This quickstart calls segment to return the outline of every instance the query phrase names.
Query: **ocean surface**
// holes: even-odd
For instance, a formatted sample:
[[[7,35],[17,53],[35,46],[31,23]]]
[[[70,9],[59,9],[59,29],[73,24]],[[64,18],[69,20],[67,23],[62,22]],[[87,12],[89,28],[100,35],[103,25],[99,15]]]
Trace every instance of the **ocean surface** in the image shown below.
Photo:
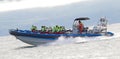
[[[12,11],[4,12],[0,12],[0,59],[120,59],[120,29],[120,16],[119,18],[120,13],[120,9],[119,4],[120,6],[120,0],[93,0],[90,2],[91,1],[85,2],[80,2],[67,5],[58,6],[56,7],[38,8],[25,9],[21,10]],[[110,31],[114,33],[115,35],[111,37],[103,36],[90,38],[88,37],[83,37],[69,38],[59,37],[57,41],[50,43],[44,44],[36,47],[22,42],[9,34],[9,29],[17,29],[15,28],[21,29],[25,29],[30,30],[31,26],[32,25],[36,25],[38,28],[39,30],[42,25],[49,26],[53,26],[58,25],[65,26],[67,29],[72,28],[72,25],[75,18],[79,18],[77,17],[88,17],[91,19],[87,21],[83,21],[84,25],[87,26],[93,26],[97,24],[101,16],[102,17],[106,17],[108,20],[109,21],[108,26],[108,31]]]
[[[120,0],[90,0],[92,1],[81,2],[65,5],[55,7],[39,8],[35,8],[27,9],[12,11],[4,12],[0,12],[0,59],[120,59],[120,29],[120,16],[119,18],[120,12]],[[87,21],[81,21],[83,22],[85,26],[93,26],[97,24],[101,16],[102,17],[106,17],[108,20],[108,31],[110,31],[114,33],[115,35],[111,37],[103,36],[90,38],[88,37],[83,37],[69,38],[59,37],[57,41],[50,43],[41,45],[36,47],[22,42],[9,34],[9,29],[17,29],[15,28],[21,29],[30,30],[31,26],[32,25],[36,25],[38,28],[39,30],[42,25],[49,26],[53,26],[58,25],[65,26],[67,29],[72,28],[72,25],[75,18],[79,18],[77,17],[88,17],[91,19]]]

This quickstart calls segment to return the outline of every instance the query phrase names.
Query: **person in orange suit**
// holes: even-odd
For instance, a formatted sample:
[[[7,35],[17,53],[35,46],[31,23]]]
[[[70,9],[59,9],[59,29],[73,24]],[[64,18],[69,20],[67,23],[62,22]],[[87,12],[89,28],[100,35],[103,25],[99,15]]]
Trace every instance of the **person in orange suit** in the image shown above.
[[[78,27],[80,34],[82,34],[84,27],[84,26],[80,20],[79,22],[79,26]]]

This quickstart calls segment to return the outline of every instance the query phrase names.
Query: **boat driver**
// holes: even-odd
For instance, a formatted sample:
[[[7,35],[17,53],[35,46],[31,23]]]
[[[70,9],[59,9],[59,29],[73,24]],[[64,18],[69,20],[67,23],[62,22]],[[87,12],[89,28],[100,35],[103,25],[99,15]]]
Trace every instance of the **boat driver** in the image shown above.
[[[80,34],[82,34],[83,30],[84,30],[84,26],[80,20],[79,22],[78,29]]]

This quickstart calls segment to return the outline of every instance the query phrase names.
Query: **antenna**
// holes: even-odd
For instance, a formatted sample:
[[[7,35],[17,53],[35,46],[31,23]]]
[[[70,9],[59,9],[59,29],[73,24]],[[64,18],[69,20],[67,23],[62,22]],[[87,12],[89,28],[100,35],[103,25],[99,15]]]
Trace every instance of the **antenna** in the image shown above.
[[[101,19],[100,17],[100,20],[101,32],[106,33],[107,31],[107,27],[108,19],[107,21],[106,17],[102,17]]]

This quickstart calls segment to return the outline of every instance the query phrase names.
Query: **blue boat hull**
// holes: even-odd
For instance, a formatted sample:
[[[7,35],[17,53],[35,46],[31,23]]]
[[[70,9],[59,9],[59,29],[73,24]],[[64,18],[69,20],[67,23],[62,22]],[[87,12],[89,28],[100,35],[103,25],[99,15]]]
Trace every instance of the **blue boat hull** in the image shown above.
[[[10,30],[9,32],[10,34],[15,36],[15,37],[23,42],[27,43],[28,44],[35,45],[35,46],[47,43],[53,42],[57,40],[57,38],[61,37],[59,36],[68,37],[91,37],[102,36],[102,34],[92,34],[88,33],[80,34],[71,34],[73,33],[69,34],[42,34],[38,32],[34,32],[27,30]],[[111,37],[112,35],[114,34],[110,32],[106,32],[109,34],[110,34]]]

